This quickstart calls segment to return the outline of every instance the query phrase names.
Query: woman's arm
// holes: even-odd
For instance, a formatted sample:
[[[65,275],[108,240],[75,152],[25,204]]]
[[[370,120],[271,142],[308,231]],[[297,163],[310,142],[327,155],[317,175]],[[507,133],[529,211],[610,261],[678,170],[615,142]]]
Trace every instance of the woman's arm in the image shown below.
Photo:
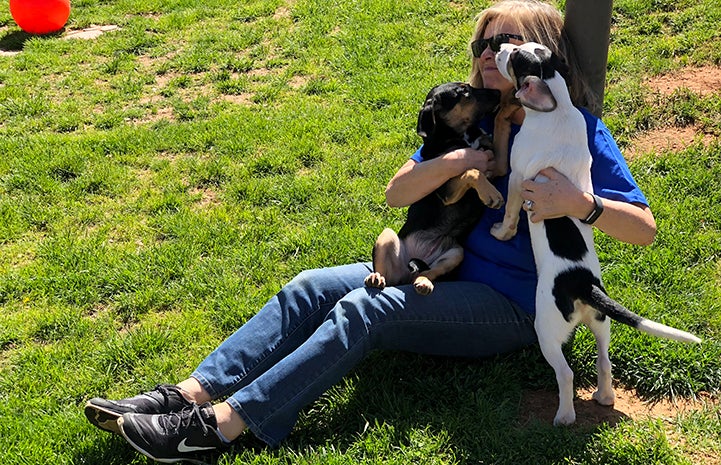
[[[489,150],[483,151],[466,148],[462,148],[447,153],[438,157],[419,163],[413,160],[409,160],[400,168],[389,182],[385,192],[387,204],[392,207],[403,207],[408,206],[429,194],[439,187],[449,179],[461,174],[469,169],[475,168],[490,177],[494,167],[493,152]]]
[[[524,180],[522,198],[533,201],[533,211],[529,213],[530,220],[535,223],[547,219],[568,216],[582,219],[587,218],[594,207],[594,202],[591,195],[580,190],[564,176],[553,168],[547,168],[538,173],[548,177],[548,182],[539,183],[531,180]],[[632,203],[603,199],[604,211],[593,224],[605,233],[621,241],[638,245],[647,245],[653,242],[656,232],[656,224],[652,213],[648,206],[638,203]]]

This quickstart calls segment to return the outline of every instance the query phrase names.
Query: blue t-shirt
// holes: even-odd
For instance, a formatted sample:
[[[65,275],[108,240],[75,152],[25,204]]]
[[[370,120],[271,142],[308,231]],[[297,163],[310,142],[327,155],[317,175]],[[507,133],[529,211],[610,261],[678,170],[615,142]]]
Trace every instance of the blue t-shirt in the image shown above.
[[[535,293],[537,281],[536,269],[531,246],[529,229],[525,211],[521,211],[517,235],[509,241],[499,241],[490,235],[491,226],[503,220],[505,208],[495,210],[490,208],[485,210],[484,214],[463,245],[465,254],[464,259],[458,270],[457,279],[485,283],[519,305],[524,310],[530,314],[535,314]],[[621,201],[648,204],[645,197],[631,175],[629,168],[609,130],[601,120],[584,109],[580,109],[586,121],[589,146],[593,159],[591,169],[592,182],[594,190],[600,197]],[[493,183],[506,200],[507,199],[509,175],[493,179]],[[481,122],[481,128],[492,134],[493,118],[488,117]],[[509,152],[520,126],[512,125],[509,147]],[[411,158],[419,163],[423,161],[419,149]]]

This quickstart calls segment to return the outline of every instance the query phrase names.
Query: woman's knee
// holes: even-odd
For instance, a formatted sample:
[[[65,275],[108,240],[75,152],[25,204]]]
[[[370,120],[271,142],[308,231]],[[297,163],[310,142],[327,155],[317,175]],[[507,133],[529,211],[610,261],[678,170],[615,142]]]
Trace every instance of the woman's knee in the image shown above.
[[[337,303],[333,310],[337,313],[343,314],[345,318],[351,321],[368,326],[384,321],[389,312],[385,308],[384,300],[379,295],[381,292],[376,289],[362,287],[351,291],[341,298]]]
[[[284,291],[300,292],[306,295],[320,297],[327,301],[333,301],[338,299],[347,293],[359,287],[363,287],[363,280],[366,274],[366,268],[364,264],[358,263],[359,264],[346,265],[334,267],[311,269],[302,271],[295,276],[285,287]]]
[[[293,278],[288,283],[285,287],[308,288],[313,287],[313,285],[319,282],[321,277],[323,274],[323,269],[307,269],[309,270],[304,270],[299,273]]]

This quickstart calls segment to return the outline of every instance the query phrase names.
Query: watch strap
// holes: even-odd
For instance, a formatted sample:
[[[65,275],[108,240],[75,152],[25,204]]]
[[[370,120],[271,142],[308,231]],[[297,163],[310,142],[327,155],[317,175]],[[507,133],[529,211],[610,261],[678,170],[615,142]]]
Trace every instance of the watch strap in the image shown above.
[[[594,201],[594,208],[591,212],[585,219],[581,219],[580,221],[585,224],[593,224],[604,211],[604,206],[602,201],[600,197],[595,194],[591,193]]]

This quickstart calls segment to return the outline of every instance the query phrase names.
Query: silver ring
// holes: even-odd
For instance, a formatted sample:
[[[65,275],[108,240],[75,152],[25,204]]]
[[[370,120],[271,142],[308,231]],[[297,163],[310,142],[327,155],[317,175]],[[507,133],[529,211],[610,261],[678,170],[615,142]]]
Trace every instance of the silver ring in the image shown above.
[[[526,200],[524,203],[525,206],[527,211],[533,211],[534,202],[531,200]]]

